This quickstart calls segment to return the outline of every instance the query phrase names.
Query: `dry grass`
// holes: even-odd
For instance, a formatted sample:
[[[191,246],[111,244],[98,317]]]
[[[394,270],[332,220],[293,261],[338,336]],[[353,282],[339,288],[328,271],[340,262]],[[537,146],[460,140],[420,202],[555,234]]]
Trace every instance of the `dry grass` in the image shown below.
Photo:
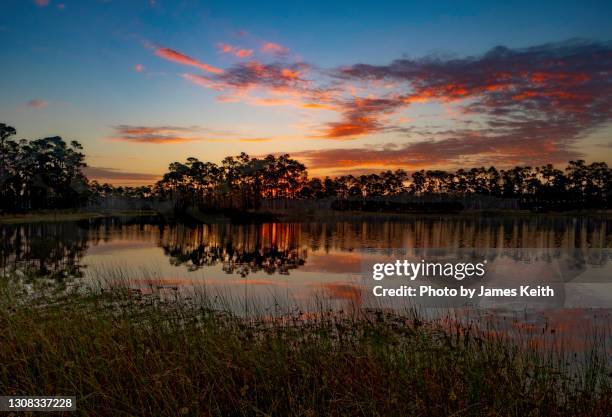
[[[523,350],[505,340],[473,332],[451,331],[423,322],[416,317],[377,312],[350,315],[321,311],[317,314],[295,314],[278,318],[239,318],[229,312],[214,310],[205,298],[175,300],[125,289],[78,291],[30,298],[8,282],[0,285],[0,327],[3,336],[0,345],[0,391],[5,395],[77,395],[78,415],[102,416],[255,415],[302,416],[329,415],[409,415],[608,416],[612,408],[609,360],[596,345],[580,366],[569,366],[562,356]]]

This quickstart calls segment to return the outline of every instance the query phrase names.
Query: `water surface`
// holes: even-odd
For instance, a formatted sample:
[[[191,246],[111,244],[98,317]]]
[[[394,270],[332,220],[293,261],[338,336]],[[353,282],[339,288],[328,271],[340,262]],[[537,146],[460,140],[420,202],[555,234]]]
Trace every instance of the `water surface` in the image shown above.
[[[550,325],[575,330],[599,323],[609,327],[612,302],[612,281],[610,251],[612,247],[612,220],[601,218],[553,216],[478,217],[449,216],[412,218],[400,221],[377,218],[367,221],[347,221],[322,223],[212,224],[167,224],[151,218],[109,219],[74,222],[0,225],[0,266],[5,275],[19,273],[64,281],[90,281],[102,277],[112,280],[118,272],[143,292],[174,291],[196,288],[234,300],[236,308],[244,312],[257,307],[267,309],[278,306],[307,308],[315,297],[324,298],[331,308],[347,309],[381,305],[381,299],[373,300],[362,273],[364,260],[382,261],[399,257],[394,249],[422,256],[430,249],[444,250],[447,256],[462,257],[473,247],[483,251],[496,269],[498,284],[503,285],[518,280],[540,282],[548,274],[557,275],[554,270],[562,269],[563,298],[551,304],[531,305],[538,328]],[[480,302],[473,307],[502,318],[505,303]],[[389,304],[396,308],[407,301],[390,300]],[[465,306],[453,305],[457,310]]]

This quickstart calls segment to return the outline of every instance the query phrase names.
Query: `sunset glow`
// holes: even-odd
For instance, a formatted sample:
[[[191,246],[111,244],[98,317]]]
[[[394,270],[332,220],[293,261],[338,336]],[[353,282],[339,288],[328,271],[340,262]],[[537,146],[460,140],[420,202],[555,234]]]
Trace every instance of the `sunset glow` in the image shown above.
[[[461,166],[563,164],[572,159],[612,163],[612,52],[609,5],[586,9],[571,3],[549,5],[526,3],[514,5],[511,10],[480,2],[426,9],[401,2],[387,4],[392,13],[372,11],[364,4],[307,5],[309,9],[286,14],[286,3],[260,7],[246,2],[240,7],[219,2],[187,2],[178,7],[174,2],[58,1],[8,1],[0,18],[1,43],[7,59],[0,71],[5,87],[0,103],[3,119],[16,127],[19,136],[34,138],[57,135],[84,144],[90,178],[122,184],[146,184],[159,177],[173,161],[194,157],[217,163],[225,156],[245,152],[254,156],[283,152],[306,163],[311,177],[390,169],[453,168]],[[446,14],[456,16],[451,22],[443,19]],[[352,19],[339,17],[346,12]]]

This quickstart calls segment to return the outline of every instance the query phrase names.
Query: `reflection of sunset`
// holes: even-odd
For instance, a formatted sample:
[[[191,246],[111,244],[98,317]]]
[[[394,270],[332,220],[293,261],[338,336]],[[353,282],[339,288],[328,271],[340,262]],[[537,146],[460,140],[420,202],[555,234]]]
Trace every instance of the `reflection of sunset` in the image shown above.
[[[611,314],[609,309],[565,308],[561,309],[538,311],[511,318],[503,315],[499,316],[492,314],[485,316],[479,315],[477,330],[485,337],[500,340],[510,339],[524,348],[529,348],[541,350],[554,350],[566,354],[578,352],[585,353],[602,342],[604,338],[610,335],[610,326]],[[454,318],[445,318],[439,322],[446,328],[458,332],[458,325],[467,321],[476,323],[474,316],[467,311],[459,312]],[[612,347],[608,347],[608,353],[612,355]]]
[[[582,288],[585,297],[598,296],[601,304],[607,302],[605,286],[592,286],[593,282],[607,284],[610,278],[597,275],[597,268],[608,263],[607,250],[611,241],[609,221],[591,218],[540,217],[474,218],[459,216],[441,219],[436,217],[408,218],[402,221],[375,220],[371,221],[304,223],[273,223],[238,225],[227,223],[189,225],[107,220],[96,220],[87,225],[68,223],[0,226],[0,260],[5,271],[37,270],[40,275],[51,273],[58,277],[84,274],[86,279],[111,278],[110,284],[124,285],[125,280],[112,281],[112,275],[103,271],[119,271],[130,286],[148,294],[154,292],[168,294],[202,290],[222,294],[241,303],[251,299],[272,303],[282,300],[308,306],[317,295],[324,297],[336,308],[348,311],[378,306],[362,279],[363,263],[397,256],[386,249],[403,249],[408,258],[435,252],[435,248],[444,248],[456,258],[467,248],[488,248],[489,267],[496,272],[491,283],[498,286],[515,285],[536,275],[539,281],[557,279],[551,265],[557,265],[564,280],[572,284],[565,290],[573,292],[569,307],[582,306],[584,299],[576,292]],[[532,346],[551,346],[550,339],[557,335],[556,347],[581,349],[585,347],[580,331],[590,323],[605,331],[606,315],[594,320],[594,313],[580,308],[563,308],[553,312],[543,304],[543,312],[536,319],[501,322],[506,333],[518,332],[527,337]],[[571,251],[577,258],[559,257],[563,250]],[[498,302],[489,306],[496,308],[503,306]]]
[[[347,274],[360,272],[364,254],[363,253],[334,251],[323,253],[312,251],[308,257],[308,261],[301,269],[302,271],[323,272],[342,273]]]
[[[332,299],[335,299],[346,302],[345,308],[349,310],[358,309],[362,306],[364,288],[363,290],[362,286],[346,282],[331,282],[322,284],[319,286],[324,290],[324,294]]]
[[[498,219],[494,218],[473,220],[468,218],[439,219],[426,217],[398,222],[381,221],[371,222],[299,223],[271,223],[255,225],[205,224],[190,227],[183,225],[126,224],[103,222],[90,228],[81,228],[74,224],[58,224],[0,227],[3,246],[1,259],[4,266],[21,267],[27,265],[58,268],[70,265],[78,268],[78,259],[68,262],[66,258],[79,257],[86,253],[90,256],[107,255],[121,261],[123,253],[136,264],[149,265],[151,256],[158,257],[162,253],[158,248],[167,250],[170,256],[184,257],[183,262],[201,261],[207,253],[219,261],[224,261],[229,251],[262,256],[267,252],[273,251],[306,261],[301,268],[304,272],[356,273],[364,250],[375,248],[454,248],[469,247],[502,249],[517,248],[517,255],[521,254],[520,248],[606,248],[612,244],[610,222],[589,219],[555,218],[516,218]],[[37,241],[48,239],[44,236],[63,236],[63,240],[58,241],[44,250]],[[54,258],[37,260],[48,255]]]

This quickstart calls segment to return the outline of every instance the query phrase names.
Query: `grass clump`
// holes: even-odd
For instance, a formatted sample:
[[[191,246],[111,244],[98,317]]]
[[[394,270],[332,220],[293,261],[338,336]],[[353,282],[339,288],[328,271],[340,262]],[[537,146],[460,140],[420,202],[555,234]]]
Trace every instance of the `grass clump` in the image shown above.
[[[0,391],[5,395],[77,395],[77,415],[103,416],[252,415],[304,416],[327,415],[423,415],[434,416],[463,415],[542,416],[609,415],[612,406],[609,370],[605,355],[591,351],[588,361],[579,367],[567,366],[564,357],[520,349],[506,340],[470,331],[452,331],[411,317],[382,312],[341,313],[322,310],[315,314],[296,313],[278,317],[245,318],[211,308],[206,298],[174,300],[127,289],[78,291],[34,298],[5,283],[0,290],[0,327],[3,331],[0,346]]]

